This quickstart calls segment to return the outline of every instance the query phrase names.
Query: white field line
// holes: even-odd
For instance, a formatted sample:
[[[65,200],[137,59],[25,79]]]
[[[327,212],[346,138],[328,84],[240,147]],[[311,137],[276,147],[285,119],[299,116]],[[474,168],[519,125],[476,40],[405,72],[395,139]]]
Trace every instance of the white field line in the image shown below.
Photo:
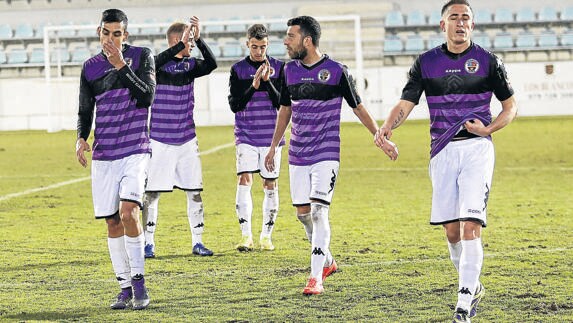
[[[360,168],[349,168],[341,167],[341,170],[348,171],[382,171],[386,172],[395,171],[428,171],[429,167],[376,167],[368,168],[370,167]],[[549,170],[556,170],[566,172],[573,171],[573,167],[495,167],[496,171],[502,170],[507,171],[526,171]]]
[[[22,196],[42,191],[50,190],[56,188],[76,183],[88,180],[92,177],[88,176],[53,184],[48,186],[35,188],[15,193],[8,194],[0,197],[0,202],[12,199],[13,198]],[[234,142],[229,143],[217,146],[203,152],[200,152],[199,155],[208,155],[218,151],[229,147],[234,146]]]

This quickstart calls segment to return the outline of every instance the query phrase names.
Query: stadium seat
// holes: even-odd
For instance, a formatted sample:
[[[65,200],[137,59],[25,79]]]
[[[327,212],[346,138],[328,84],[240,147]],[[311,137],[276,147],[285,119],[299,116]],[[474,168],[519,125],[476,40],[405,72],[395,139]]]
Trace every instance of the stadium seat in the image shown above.
[[[91,26],[94,28],[78,29],[77,32],[77,36],[80,37],[96,37],[97,35],[96,27],[97,23],[83,22],[80,24],[83,26]]]
[[[421,35],[416,34],[414,35],[409,35],[406,40],[405,47],[405,51],[410,52],[415,52],[419,53],[423,51],[425,48],[424,40]]]
[[[219,19],[217,18],[209,18],[206,22],[210,24],[203,25],[203,31],[206,33],[211,33],[215,32],[215,33],[224,31],[224,27],[222,24],[218,24]]]
[[[218,42],[208,41],[207,43],[212,52],[215,57],[221,57],[221,53],[222,54],[220,46]]]
[[[31,24],[27,23],[22,23],[24,24],[19,24],[16,28],[14,32],[14,38],[20,38],[18,39],[27,38],[33,38],[34,36],[34,30]]]
[[[10,64],[23,64],[28,62],[28,58],[27,51],[24,49],[15,49],[9,52],[8,51],[7,59],[7,63]]]
[[[477,24],[485,24],[492,23],[493,21],[491,12],[487,9],[478,9],[480,10],[475,10],[474,15],[474,22]]]
[[[430,49],[435,48],[433,47],[441,46],[445,41],[444,35],[441,33],[436,33],[438,34],[433,34],[429,36],[427,43],[427,48]]]
[[[565,8],[564,9],[561,13],[561,20],[565,21],[569,21],[573,20],[573,6],[569,6]]]
[[[76,33],[76,30],[72,29],[68,29],[70,30],[58,30],[57,33],[59,37],[74,37]],[[66,22],[68,23],[58,24],[61,26],[70,26],[75,24],[72,22]]]
[[[491,49],[492,45],[490,38],[488,34],[484,32],[477,32],[479,33],[475,33],[472,37],[472,41],[482,47],[486,49]]]
[[[11,27],[7,24],[0,24],[0,39],[11,39],[13,36],[13,32]]]
[[[419,10],[415,10],[409,13],[408,12],[406,23],[409,26],[421,26],[426,25],[426,18],[424,14],[424,13]]]
[[[440,12],[438,11],[432,11],[429,17],[428,21],[428,25],[433,26],[438,26],[440,22],[442,17]]]
[[[494,22],[499,23],[505,23],[514,22],[513,14],[511,10],[512,9],[504,8],[497,8],[495,12],[494,18]]]
[[[286,54],[286,49],[282,42],[274,41],[276,42],[271,42],[267,50],[267,54],[270,56],[277,57],[284,57]]]
[[[228,24],[230,25],[226,25],[226,30],[229,32],[246,32],[246,31],[247,28],[245,24]],[[232,21],[236,20],[240,20],[240,18],[238,17],[231,17],[233,18],[228,19]]]
[[[573,46],[573,30],[569,29],[570,30],[567,30],[561,34],[561,45],[564,46]]]
[[[3,49],[2,51],[0,48],[0,64],[6,64],[7,62],[7,58],[6,54]]]
[[[280,19],[284,21],[277,22],[273,22],[268,24],[269,31],[273,32],[280,31],[286,31],[287,29],[287,24],[286,24],[288,19],[282,16],[275,16],[271,18],[274,19]]]
[[[91,57],[91,53],[87,47],[79,47],[74,49],[71,53],[71,62],[78,63],[82,63]]]
[[[65,63],[70,61],[70,54],[67,48],[63,47],[59,48],[57,48],[53,50],[50,54],[50,60],[53,64],[58,62],[58,56],[59,54],[60,61],[61,63]]]
[[[387,36],[384,41],[384,47],[383,49],[385,53],[398,53],[402,51],[403,49],[403,44],[401,39],[397,36]]]
[[[520,32],[517,36],[515,44],[517,48],[524,49],[531,49],[536,47],[537,43],[536,38],[534,34],[530,32],[524,31],[525,32]]]
[[[403,26],[405,25],[404,18],[401,12],[399,11],[390,11],[386,16],[385,22],[385,26],[388,27],[398,27]]]
[[[139,33],[139,35],[160,35],[161,33],[161,29],[158,25],[153,27],[144,27],[140,28]],[[144,20],[144,24],[153,24],[157,23],[157,20],[153,18],[148,18]]]
[[[545,6],[540,10],[538,18],[539,21],[556,21],[558,20],[557,16],[557,12],[555,8],[550,6]]]
[[[37,64],[44,63],[44,52],[43,48],[33,48],[30,54],[30,56],[29,63],[33,64]]]
[[[524,7],[522,8],[521,8],[517,11],[515,21],[523,23],[524,22],[534,22],[535,20],[535,14],[532,8],[530,7]]]
[[[242,45],[237,41],[231,41],[233,42],[228,42],[223,45],[222,49],[222,53],[223,57],[229,58],[230,57],[235,57],[233,58],[241,57],[243,54],[242,49]]]
[[[555,32],[551,30],[547,30],[545,31],[544,31],[539,35],[538,46],[542,48],[548,48],[555,47],[559,45],[559,40],[558,42],[557,36]]]
[[[504,50],[505,49],[509,49],[513,48],[513,41],[512,36],[510,33],[504,32],[500,32],[495,35],[493,43],[493,47],[497,50],[498,49]]]

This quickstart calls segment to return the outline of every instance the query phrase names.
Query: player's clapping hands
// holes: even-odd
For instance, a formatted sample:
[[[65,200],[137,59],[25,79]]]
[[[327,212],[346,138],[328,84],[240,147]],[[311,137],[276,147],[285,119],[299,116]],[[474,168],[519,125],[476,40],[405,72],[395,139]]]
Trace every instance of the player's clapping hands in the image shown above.
[[[191,34],[193,38],[194,41],[197,41],[200,37],[200,22],[198,17],[196,16],[192,16],[190,19]]]

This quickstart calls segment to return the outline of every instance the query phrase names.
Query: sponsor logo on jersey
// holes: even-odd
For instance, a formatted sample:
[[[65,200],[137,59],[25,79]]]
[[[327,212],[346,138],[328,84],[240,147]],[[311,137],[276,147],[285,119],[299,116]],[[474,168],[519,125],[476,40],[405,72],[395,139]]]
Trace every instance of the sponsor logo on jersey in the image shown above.
[[[323,69],[319,71],[318,76],[319,81],[323,82],[323,83],[328,81],[330,79],[331,75],[330,71],[327,69]]]
[[[476,60],[472,58],[471,58],[467,60],[464,65],[466,72],[472,74],[476,73],[479,69],[479,62]]]

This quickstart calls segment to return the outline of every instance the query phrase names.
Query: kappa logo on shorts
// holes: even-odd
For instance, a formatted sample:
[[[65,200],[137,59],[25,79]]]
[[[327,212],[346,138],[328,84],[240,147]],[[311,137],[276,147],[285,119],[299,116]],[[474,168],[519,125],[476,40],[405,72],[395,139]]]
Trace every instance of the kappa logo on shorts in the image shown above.
[[[486,210],[489,197],[490,188],[489,187],[487,183],[486,184],[486,191],[484,200],[484,204],[483,211],[485,211]]]
[[[332,188],[327,192],[329,193],[333,191],[335,184],[336,178],[336,174],[333,168],[332,173],[333,176],[331,178],[330,187]]]

